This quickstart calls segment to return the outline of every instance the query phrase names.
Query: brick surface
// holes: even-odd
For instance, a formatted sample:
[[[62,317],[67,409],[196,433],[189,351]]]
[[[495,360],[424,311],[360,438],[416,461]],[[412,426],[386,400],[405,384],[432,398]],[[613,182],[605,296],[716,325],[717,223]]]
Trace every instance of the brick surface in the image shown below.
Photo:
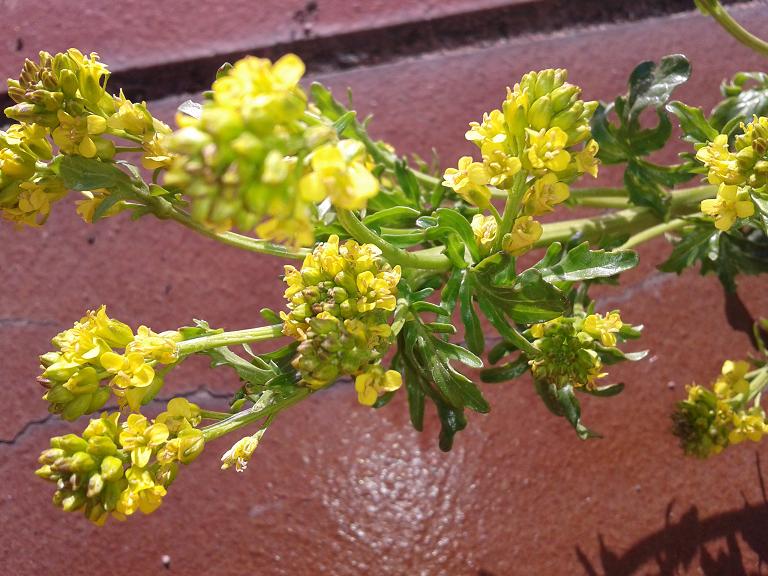
[[[0,0],[0,14],[6,32],[0,44],[0,78],[16,76],[24,58],[42,49],[53,53],[76,45],[84,51],[96,51],[116,70],[166,63],[171,60],[205,57],[213,54],[235,52],[310,37],[322,37],[359,30],[388,26],[517,3],[535,3],[537,0],[369,0],[273,0],[254,2],[246,0],[224,0],[220,2],[133,0],[128,4],[103,0],[77,0],[66,3],[66,7],[56,0],[44,0],[35,3],[33,10],[25,0]]]
[[[627,390],[619,398],[584,400],[585,421],[606,436],[602,441],[579,442],[567,424],[548,415],[527,379],[483,388],[494,408],[489,416],[474,416],[450,455],[438,452],[434,417],[422,435],[410,429],[403,395],[378,413],[357,407],[353,390],[346,384],[316,395],[276,421],[245,475],[220,472],[216,462],[228,443],[218,440],[190,470],[183,469],[160,512],[99,530],[48,505],[51,487],[31,476],[34,460],[50,436],[70,428],[54,420],[29,424],[46,416],[33,381],[37,355],[49,337],[79,317],[85,309],[106,302],[116,317],[166,330],[199,316],[230,330],[255,323],[261,306],[280,307],[279,261],[218,246],[165,222],[116,218],[92,227],[82,226],[65,203],[42,230],[17,233],[0,225],[0,259],[5,295],[0,301],[0,402],[5,408],[0,437],[16,442],[0,444],[0,509],[4,538],[0,559],[2,574],[66,573],[73,576],[107,570],[114,574],[323,574],[571,575],[576,574],[761,574],[768,563],[766,512],[756,458],[768,459],[768,444],[738,446],[707,463],[683,458],[669,431],[669,414],[689,381],[709,382],[724,358],[743,356],[749,345],[747,336],[727,327],[724,298],[715,280],[687,273],[680,279],[652,272],[668,250],[662,240],[643,246],[641,270],[628,274],[621,288],[602,288],[604,308],[621,307],[628,321],[646,323],[646,334],[640,345],[651,350],[648,361],[612,368],[611,380],[627,382]],[[588,97],[606,98],[624,90],[627,74],[638,61],[680,51],[692,58],[695,78],[678,95],[689,103],[712,106],[720,80],[741,69],[760,69],[764,64],[701,17],[690,15],[504,43],[321,77],[337,91],[351,85],[362,113],[375,113],[374,132],[407,151],[426,155],[434,144],[447,165],[466,149],[461,139],[467,122],[501,101],[505,86],[526,70],[547,66],[567,66]],[[203,361],[170,378],[173,390],[232,389],[237,385],[229,372],[205,370]],[[753,315],[765,314],[768,298],[758,278],[743,282],[741,293]],[[768,29],[768,14],[760,3],[733,10],[756,31]],[[154,107],[168,118],[175,104],[169,99]],[[163,568],[162,555],[171,556],[170,569]]]

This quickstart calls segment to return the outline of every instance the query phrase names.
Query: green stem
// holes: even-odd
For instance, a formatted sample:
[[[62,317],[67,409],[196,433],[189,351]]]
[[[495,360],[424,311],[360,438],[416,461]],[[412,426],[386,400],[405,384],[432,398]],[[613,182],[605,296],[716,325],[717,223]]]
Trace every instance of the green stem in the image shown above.
[[[207,227],[195,221],[188,215],[174,208],[168,215],[169,218],[207,237],[228,245],[250,251],[299,260],[304,258],[311,252],[309,249],[291,248],[269,242],[265,240],[252,238],[228,231],[218,232]]]
[[[749,402],[756,398],[764,389],[768,383],[768,367],[763,367],[757,371],[750,383],[747,402]]]
[[[511,231],[514,221],[518,214],[521,202],[526,189],[526,173],[522,171],[515,176],[512,186],[508,192],[507,200],[506,201],[501,223],[498,227],[496,242],[496,248],[500,249],[502,244],[504,235]]]
[[[206,442],[211,441],[256,421],[272,416],[305,398],[312,392],[309,388],[297,387],[292,394],[277,402],[259,410],[250,409],[239,412],[209,426],[202,428],[204,436]]]
[[[665,233],[679,229],[687,223],[687,219],[678,218],[651,227],[631,236],[619,249],[629,249],[658,236]]]
[[[216,420],[223,420],[230,417],[232,414],[224,412],[216,411],[201,409],[200,414],[201,418],[205,419]]]
[[[367,227],[350,211],[337,208],[337,218],[344,227],[358,242],[373,244],[380,249],[384,258],[392,265],[400,265],[404,267],[442,271],[450,269],[451,265],[450,260],[443,254],[409,252],[398,248],[388,243]]]
[[[724,29],[733,37],[738,41],[755,51],[765,56],[768,56],[768,42],[765,41],[749,32],[729,14],[718,0],[695,0],[698,7],[704,12],[712,16],[720,25]]]
[[[274,325],[229,332],[225,332],[183,341],[177,344],[177,352],[179,356],[192,354],[215,348],[240,344],[263,341],[283,336],[282,329],[282,324]]]

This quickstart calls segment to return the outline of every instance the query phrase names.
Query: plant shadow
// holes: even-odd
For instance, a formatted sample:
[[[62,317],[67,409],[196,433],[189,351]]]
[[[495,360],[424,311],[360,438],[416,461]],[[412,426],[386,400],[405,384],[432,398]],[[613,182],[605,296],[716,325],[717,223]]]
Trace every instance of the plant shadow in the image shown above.
[[[675,501],[668,503],[664,528],[641,539],[624,552],[618,553],[607,546],[602,535],[598,533],[599,556],[592,561],[580,547],[576,547],[577,557],[588,576],[633,576],[649,573],[648,569],[654,562],[659,576],[672,576],[688,572],[698,555],[698,573],[708,576],[756,576],[765,573],[763,569],[768,569],[768,498],[765,481],[761,470],[759,454],[756,454],[756,468],[763,501],[754,505],[741,493],[745,503],[742,508],[704,518],[700,518],[697,506],[691,506],[676,522],[670,518]],[[708,550],[706,544],[717,542],[719,550],[714,554]]]

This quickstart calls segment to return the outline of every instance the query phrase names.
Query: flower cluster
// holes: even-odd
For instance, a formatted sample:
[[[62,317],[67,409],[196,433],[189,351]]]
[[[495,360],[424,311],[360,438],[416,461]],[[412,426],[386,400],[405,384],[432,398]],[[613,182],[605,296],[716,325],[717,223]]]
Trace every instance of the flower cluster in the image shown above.
[[[379,183],[366,166],[367,153],[361,143],[351,140],[339,140],[331,126],[307,114],[307,98],[298,84],[304,72],[304,63],[296,55],[286,55],[273,64],[268,60],[248,56],[223,73],[213,84],[211,98],[204,104],[199,118],[179,117],[180,128],[169,140],[169,146],[177,155],[166,176],[165,186],[183,191],[192,201],[192,216],[198,220],[219,229],[228,229],[234,226],[247,231],[254,230],[263,238],[292,245],[307,246],[314,242],[313,226],[316,210],[314,205],[328,197],[335,206],[347,209],[363,209],[368,199],[378,193]]]
[[[5,110],[6,116],[18,122],[5,133],[0,133],[0,208],[4,217],[23,225],[40,225],[47,219],[51,204],[67,194],[63,184],[45,164],[52,158],[53,145],[60,154],[111,160],[118,150],[110,137],[128,140],[139,145],[143,155],[142,164],[147,170],[166,167],[171,158],[161,142],[162,135],[170,133],[170,128],[150,114],[144,104],[136,104],[126,99],[123,93],[111,95],[105,90],[109,73],[96,54],[86,56],[74,48],[53,56],[46,52],[40,52],[38,63],[27,60],[19,78],[8,82],[8,92],[15,104]],[[79,211],[86,219],[103,200],[104,194],[85,193],[84,207]],[[117,212],[121,206],[116,206],[112,213]]]
[[[619,334],[624,325],[618,312],[614,311],[604,316],[600,314],[590,314],[585,316],[559,317],[550,321],[533,325],[529,330],[534,345],[539,351],[539,355],[529,361],[534,378],[560,387],[570,384],[575,388],[593,389],[597,380],[605,376],[600,352],[605,348],[611,348],[616,346]]]
[[[746,377],[750,363],[743,361],[734,362],[729,360],[722,365],[721,374],[711,388],[694,385],[688,386],[688,398],[678,404],[673,415],[673,432],[680,440],[683,450],[688,454],[703,458],[719,453],[729,445],[739,443],[745,440],[759,441],[768,430],[765,414],[759,405],[748,406],[750,391],[750,384]]]
[[[65,420],[75,420],[84,414],[96,412],[106,403],[112,391],[122,405],[136,411],[163,386],[163,377],[155,369],[157,364],[171,365],[177,361],[176,343],[181,339],[180,333],[172,331],[156,334],[145,326],[140,326],[135,335],[129,326],[106,315],[106,307],[102,306],[95,312],[91,311],[71,328],[57,335],[52,341],[58,350],[41,355],[43,372],[38,380],[47,390],[43,398],[49,402],[49,410],[62,416]]]
[[[502,107],[484,115],[482,122],[472,122],[465,138],[479,147],[482,160],[477,162],[470,156],[460,157],[457,168],[450,168],[445,171],[443,182],[466,201],[484,210],[490,207],[491,187],[514,193],[515,189],[522,187],[525,191],[519,216],[502,242],[504,250],[516,255],[527,251],[542,234],[542,227],[533,217],[552,211],[555,206],[570,197],[568,183],[581,174],[597,175],[597,142],[590,139],[590,119],[598,103],[579,100],[580,88],[566,82],[567,71],[550,69],[526,74],[508,93]],[[581,149],[574,148],[583,143]]]
[[[753,216],[755,209],[751,197],[752,192],[763,192],[768,182],[768,117],[753,117],[752,123],[741,123],[742,134],[735,137],[732,149],[726,134],[719,134],[714,140],[699,148],[695,157],[706,166],[710,183],[720,185],[717,198],[701,201],[701,211],[715,218],[715,226],[720,230],[729,230],[738,219]]]
[[[124,422],[120,423],[120,412],[102,414],[100,418],[92,419],[80,437],[74,434],[51,438],[50,449],[40,455],[39,461],[42,466],[36,471],[37,476],[57,484],[53,502],[65,511],[83,510],[86,517],[98,524],[103,524],[110,514],[121,520],[139,510],[145,514],[151,513],[160,505],[168,487],[176,477],[179,463],[188,464],[200,454],[205,443],[202,431],[194,427],[199,423],[199,408],[180,397],[170,401],[166,410],[154,422],[138,414],[131,414]]]
[[[281,312],[284,323],[284,333],[300,341],[294,365],[301,373],[303,383],[312,388],[319,388],[330,384],[341,375],[353,375],[358,377],[357,388],[360,402],[372,405],[379,393],[399,387],[399,382],[389,373],[381,373],[378,365],[392,341],[392,332],[387,320],[396,305],[397,287],[401,274],[399,266],[391,267],[382,259],[378,248],[369,244],[361,245],[351,239],[340,245],[338,236],[332,235],[327,242],[318,245],[312,253],[306,257],[300,270],[290,266],[285,267],[286,296],[289,312]]]
[[[4,218],[14,222],[18,225],[37,226],[42,225],[48,218],[52,204],[65,196],[67,191],[60,179],[50,170],[41,166],[52,159],[52,147],[47,137],[48,133],[45,128],[34,124],[17,124],[11,126],[7,132],[0,131],[0,210]]]

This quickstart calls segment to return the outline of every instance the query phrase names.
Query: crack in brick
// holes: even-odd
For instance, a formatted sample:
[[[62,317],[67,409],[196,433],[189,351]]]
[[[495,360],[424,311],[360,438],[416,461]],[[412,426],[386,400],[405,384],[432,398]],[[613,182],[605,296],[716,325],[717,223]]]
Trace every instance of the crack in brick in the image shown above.
[[[214,399],[230,399],[233,393],[225,392],[218,392],[210,390],[203,384],[194,389],[165,397],[157,396],[152,400],[152,404],[159,403],[165,403],[176,397],[182,397],[186,398],[193,397],[199,394],[208,396]],[[49,414],[44,417],[27,421],[11,438],[0,438],[0,445],[14,445],[31,429],[40,426],[46,425],[50,422],[58,419],[58,415],[54,414]],[[117,410],[117,405],[112,404],[105,406],[101,411]]]

